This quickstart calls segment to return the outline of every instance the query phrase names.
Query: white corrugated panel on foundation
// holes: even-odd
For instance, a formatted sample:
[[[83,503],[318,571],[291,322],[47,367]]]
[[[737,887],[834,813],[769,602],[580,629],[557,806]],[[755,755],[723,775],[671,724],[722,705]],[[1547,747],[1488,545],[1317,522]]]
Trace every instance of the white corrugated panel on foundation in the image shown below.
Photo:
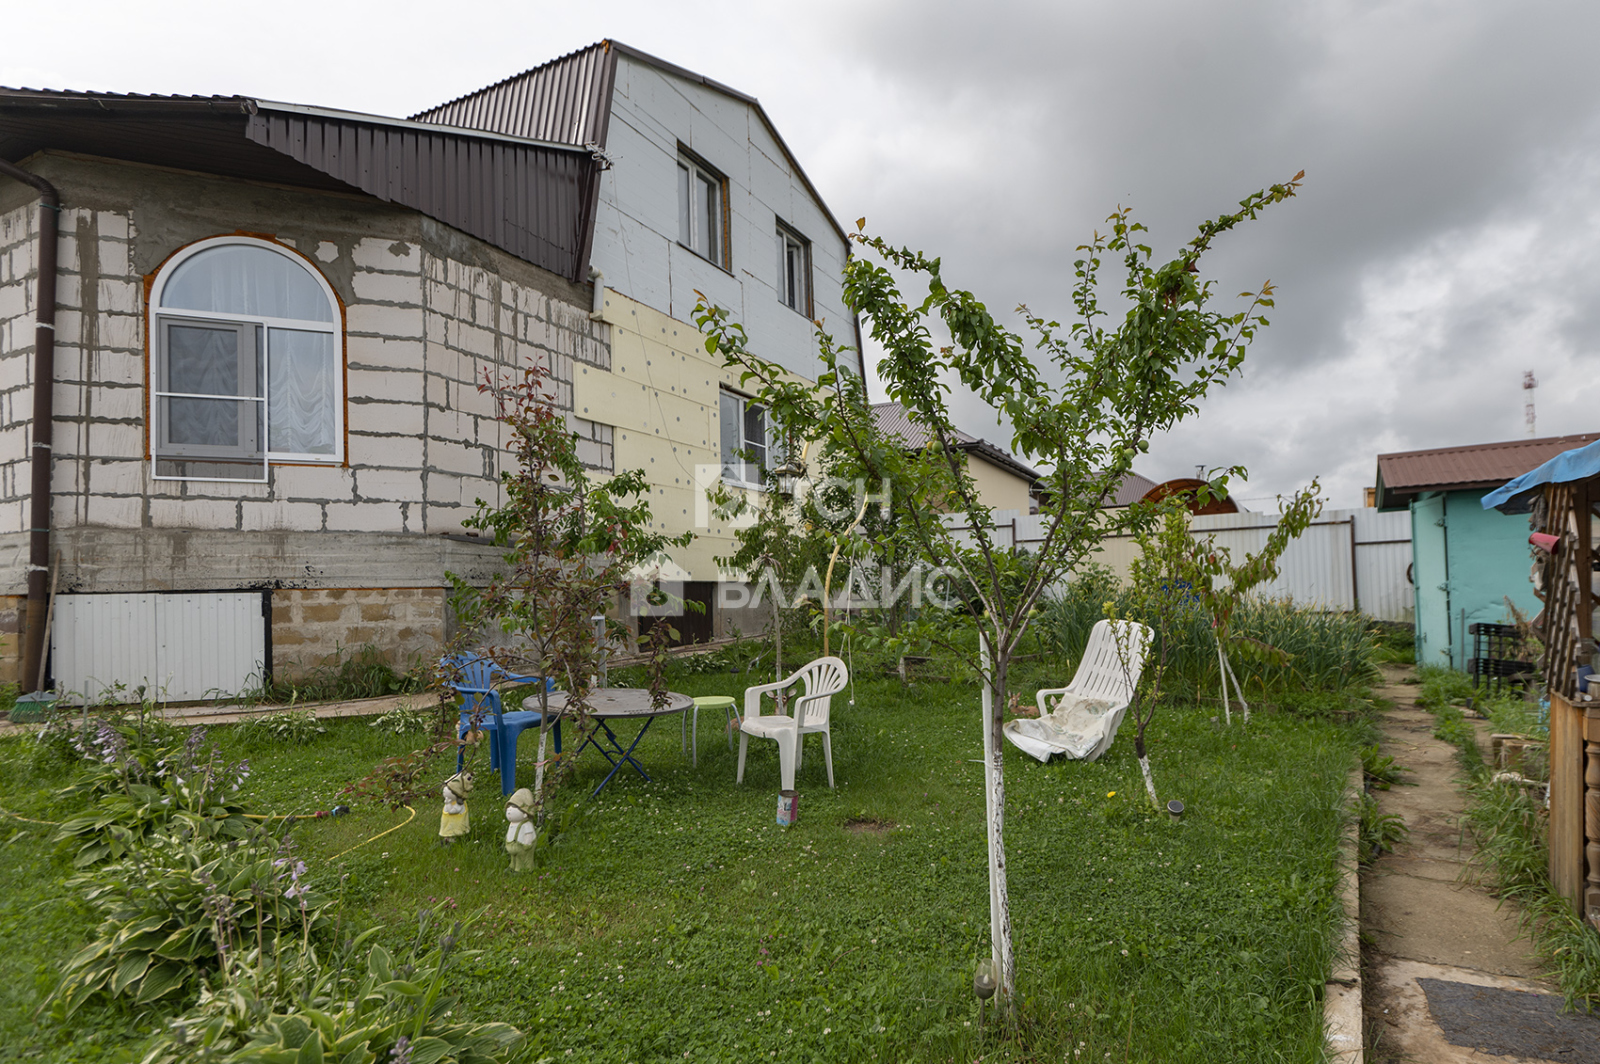
[[[148,695],[167,701],[190,701],[232,696],[261,682],[265,664],[266,635],[262,592],[189,592],[169,593],[59,595],[52,637],[52,672],[59,687],[69,696],[89,701],[98,700],[117,684],[124,685],[127,700],[134,699],[141,686]]]

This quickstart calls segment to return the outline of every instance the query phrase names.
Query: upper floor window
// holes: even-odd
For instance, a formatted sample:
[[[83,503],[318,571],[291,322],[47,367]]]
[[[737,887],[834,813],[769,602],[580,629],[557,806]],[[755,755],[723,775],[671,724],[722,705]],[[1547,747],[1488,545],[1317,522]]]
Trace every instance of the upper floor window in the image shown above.
[[[342,460],[343,412],[339,307],[329,283],[293,251],[268,241],[241,237],[223,237],[199,242],[183,250],[162,267],[151,290],[150,350],[152,354],[151,443],[156,478],[265,481],[268,462],[334,463]]]
[[[778,290],[780,302],[808,318],[812,318],[810,275],[810,242],[780,222],[776,231],[778,254]]]
[[[696,160],[680,155],[678,163],[678,197],[680,230],[679,243],[726,270],[729,264],[726,236],[726,182],[723,177]]]
[[[735,393],[724,390],[720,394],[720,419],[722,476],[725,481],[749,487],[764,487],[764,478],[768,463],[769,431],[766,408]]]

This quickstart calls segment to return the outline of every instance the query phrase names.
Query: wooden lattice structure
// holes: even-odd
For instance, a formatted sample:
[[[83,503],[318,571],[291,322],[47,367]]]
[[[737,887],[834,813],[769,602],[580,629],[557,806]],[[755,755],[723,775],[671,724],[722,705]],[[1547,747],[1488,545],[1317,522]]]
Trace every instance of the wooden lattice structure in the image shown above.
[[[1578,669],[1591,663],[1594,654],[1595,554],[1591,525],[1600,496],[1600,477],[1545,485],[1530,524],[1559,540],[1535,572],[1536,591],[1546,604],[1534,627],[1544,644],[1543,674],[1550,701],[1550,870],[1553,886],[1593,924],[1600,928],[1600,697],[1576,690]]]

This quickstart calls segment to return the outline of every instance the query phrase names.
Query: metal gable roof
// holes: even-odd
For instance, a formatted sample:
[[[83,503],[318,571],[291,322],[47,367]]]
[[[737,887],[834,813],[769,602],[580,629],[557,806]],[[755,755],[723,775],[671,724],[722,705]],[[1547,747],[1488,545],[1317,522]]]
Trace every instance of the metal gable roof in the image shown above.
[[[611,89],[616,68],[610,41],[602,41],[411,116],[411,121],[444,124],[496,131],[571,144],[605,146],[608,133]]]
[[[447,123],[604,148],[609,127],[617,55],[622,55],[744,102],[753,109],[842,242],[848,242],[847,234],[818,192],[756,97],[610,38],[411,116],[414,121]]]
[[[1416,495],[1430,491],[1465,490],[1496,487],[1536,467],[1563,452],[1600,440],[1600,432],[1384,454],[1377,457],[1377,504],[1379,509],[1396,509],[1407,505]]]
[[[16,162],[41,150],[59,150],[225,176],[328,191],[360,192],[416,210],[576,282],[584,279],[598,162],[583,148],[496,133],[259,100],[247,97],[186,97],[0,89],[0,156]]]

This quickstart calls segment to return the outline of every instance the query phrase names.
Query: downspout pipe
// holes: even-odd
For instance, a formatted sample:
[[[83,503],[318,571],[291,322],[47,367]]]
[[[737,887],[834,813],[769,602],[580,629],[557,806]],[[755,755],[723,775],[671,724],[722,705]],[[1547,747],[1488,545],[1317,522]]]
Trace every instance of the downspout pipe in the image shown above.
[[[20,687],[25,693],[39,690],[42,684],[52,501],[51,491],[53,423],[54,344],[56,309],[58,224],[60,198],[57,189],[45,179],[0,158],[0,172],[39,191],[39,239],[32,431],[31,436],[31,480],[30,527],[25,640]]]

